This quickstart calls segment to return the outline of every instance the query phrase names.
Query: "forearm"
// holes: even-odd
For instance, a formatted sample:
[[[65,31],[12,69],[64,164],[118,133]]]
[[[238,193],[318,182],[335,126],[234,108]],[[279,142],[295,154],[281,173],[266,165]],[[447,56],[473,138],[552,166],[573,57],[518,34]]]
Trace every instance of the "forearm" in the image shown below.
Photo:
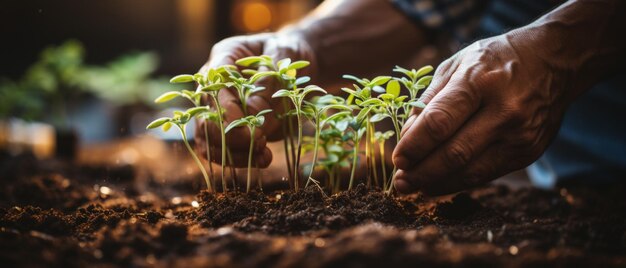
[[[401,64],[424,43],[425,37],[420,29],[394,8],[388,0],[327,0],[303,20],[280,31],[301,34],[314,51],[317,64],[314,78],[317,83],[324,85],[337,83],[343,74],[348,73],[363,76],[369,76],[382,70],[389,71],[396,64]]]
[[[573,99],[596,83],[610,75],[614,74],[626,59],[626,44],[622,35],[626,30],[626,1],[616,0],[605,0],[589,1],[580,0],[568,2],[529,25],[508,33],[513,44],[524,49],[531,49],[538,57],[567,78],[567,88],[571,91],[566,94],[569,99]]]

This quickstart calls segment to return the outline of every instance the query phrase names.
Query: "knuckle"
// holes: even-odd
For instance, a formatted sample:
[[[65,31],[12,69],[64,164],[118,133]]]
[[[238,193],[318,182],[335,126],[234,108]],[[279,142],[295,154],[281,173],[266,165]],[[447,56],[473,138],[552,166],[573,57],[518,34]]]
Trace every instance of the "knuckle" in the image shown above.
[[[471,159],[472,155],[471,147],[464,143],[460,142],[455,142],[450,146],[443,152],[444,162],[449,168],[457,168],[468,164]]]
[[[441,141],[447,137],[452,129],[452,117],[450,113],[444,109],[434,107],[431,109],[426,110],[423,118],[424,122],[424,127],[427,132],[433,140],[437,141]]]

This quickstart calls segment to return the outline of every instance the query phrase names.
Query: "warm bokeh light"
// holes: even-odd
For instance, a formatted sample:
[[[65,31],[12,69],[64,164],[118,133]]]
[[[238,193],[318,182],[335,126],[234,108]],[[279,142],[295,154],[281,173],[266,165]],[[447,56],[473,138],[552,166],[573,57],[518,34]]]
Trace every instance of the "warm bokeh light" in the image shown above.
[[[268,29],[271,25],[272,21],[272,13],[270,7],[266,3],[260,2],[250,2],[244,3],[238,8],[237,16],[232,17],[241,19],[240,23],[243,29],[248,32],[256,32]]]

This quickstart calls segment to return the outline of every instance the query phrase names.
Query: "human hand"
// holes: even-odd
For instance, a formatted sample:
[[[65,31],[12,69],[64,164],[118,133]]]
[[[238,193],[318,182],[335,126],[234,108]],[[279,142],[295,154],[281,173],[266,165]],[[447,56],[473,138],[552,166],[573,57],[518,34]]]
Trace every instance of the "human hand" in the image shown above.
[[[278,32],[232,37],[224,40],[216,44],[213,48],[208,62],[199,71],[204,74],[209,68],[214,68],[224,65],[235,65],[236,60],[249,56],[268,55],[277,60],[284,58],[290,58],[294,60],[305,60],[311,62],[310,66],[301,70],[300,75],[311,75],[316,65],[312,50],[303,38],[295,32]],[[257,82],[267,89],[252,95],[247,102],[247,114],[256,114],[260,111],[271,108],[274,112],[267,115],[264,125],[257,129],[254,136],[255,140],[254,157],[257,167],[267,167],[272,160],[272,154],[266,145],[266,141],[281,139],[280,122],[275,115],[283,112],[282,102],[278,99],[271,98],[274,91],[281,88],[276,79],[268,77]],[[234,166],[243,167],[247,165],[247,159],[249,151],[250,133],[247,128],[235,128],[228,132],[226,136],[227,146],[230,150]],[[233,89],[219,91],[218,100],[225,111],[225,125],[244,116],[240,101]],[[219,127],[213,123],[209,123],[208,128],[212,159],[219,162],[221,150],[212,148],[220,148],[221,138]],[[206,155],[206,142],[204,128],[205,121],[198,121],[195,134],[196,140],[196,150],[202,155]]]
[[[450,193],[487,182],[514,170],[525,167],[541,155],[557,132],[565,109],[575,93],[568,92],[571,86],[564,83],[564,73],[548,61],[539,57],[537,51],[542,49],[531,45],[532,36],[517,32],[478,41],[464,49],[440,65],[437,69],[432,82],[420,99],[427,105],[421,113],[414,113],[407,121],[402,131],[402,137],[393,153],[393,162],[399,169],[396,175],[395,188],[401,192],[410,192],[418,190],[434,195]]]

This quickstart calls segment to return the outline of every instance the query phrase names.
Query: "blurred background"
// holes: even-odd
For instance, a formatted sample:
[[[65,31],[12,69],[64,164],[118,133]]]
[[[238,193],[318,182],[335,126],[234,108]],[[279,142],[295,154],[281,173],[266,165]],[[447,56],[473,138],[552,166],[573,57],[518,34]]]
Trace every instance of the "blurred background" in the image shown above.
[[[0,47],[0,116],[5,134],[1,134],[0,141],[9,139],[7,131],[25,128],[17,138],[24,142],[28,140],[42,140],[48,130],[38,130],[38,137],[31,137],[32,124],[23,125],[22,119],[28,122],[44,122],[56,129],[71,130],[78,132],[82,144],[93,144],[144,132],[145,123],[154,117],[152,100],[161,93],[176,88],[166,82],[169,77],[182,73],[194,73],[206,61],[213,44],[229,36],[276,30],[283,25],[302,16],[319,4],[320,0],[120,0],[94,1],[71,0],[3,0],[0,4]]]

